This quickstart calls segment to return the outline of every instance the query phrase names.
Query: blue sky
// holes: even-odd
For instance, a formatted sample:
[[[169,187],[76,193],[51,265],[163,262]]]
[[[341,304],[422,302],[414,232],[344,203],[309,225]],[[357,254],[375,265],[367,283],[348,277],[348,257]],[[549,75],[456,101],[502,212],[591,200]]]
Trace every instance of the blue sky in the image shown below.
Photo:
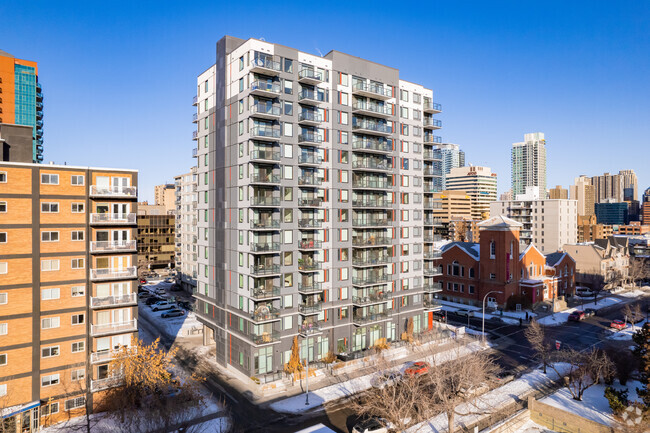
[[[433,88],[436,101],[442,103],[443,140],[461,145],[470,163],[489,166],[499,174],[499,192],[510,188],[510,146],[527,132],[542,131],[547,135],[548,187],[560,184],[566,188],[579,174],[593,175],[632,168],[638,173],[640,193],[650,185],[650,1],[534,1],[322,2],[83,1],[56,1],[3,0],[0,4],[0,48],[18,57],[38,61],[45,99],[45,160],[59,163],[140,169],[140,199],[153,199],[153,185],[173,180],[174,175],[186,172],[192,164],[192,98],[195,93],[196,76],[214,62],[216,40],[227,34],[243,38],[257,37],[316,54],[334,49],[398,68],[402,78]]]

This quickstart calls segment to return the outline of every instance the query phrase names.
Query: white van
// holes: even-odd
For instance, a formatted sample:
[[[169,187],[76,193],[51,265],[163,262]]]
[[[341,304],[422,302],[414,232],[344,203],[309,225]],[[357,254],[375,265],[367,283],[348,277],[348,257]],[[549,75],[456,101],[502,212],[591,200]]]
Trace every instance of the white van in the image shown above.
[[[592,292],[590,288],[582,286],[576,286],[576,295],[578,296],[585,297],[589,297],[594,296],[594,292]]]

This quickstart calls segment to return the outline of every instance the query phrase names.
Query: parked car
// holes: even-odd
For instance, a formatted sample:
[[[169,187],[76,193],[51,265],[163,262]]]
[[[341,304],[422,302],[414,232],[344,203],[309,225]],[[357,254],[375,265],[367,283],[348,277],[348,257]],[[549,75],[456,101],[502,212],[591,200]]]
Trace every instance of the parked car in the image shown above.
[[[462,310],[457,310],[455,313],[460,316],[469,317],[474,317],[474,311],[465,309],[460,309]]]
[[[615,329],[620,330],[624,329],[626,326],[625,322],[624,322],[620,320],[614,320],[610,323],[610,327]]]
[[[388,433],[388,429],[385,424],[381,419],[373,417],[363,421],[355,425],[352,430],[353,433]]]
[[[161,317],[164,318],[176,317],[183,316],[185,315],[185,311],[182,309],[177,308],[173,308],[168,311],[162,314]]]
[[[585,317],[591,317],[596,315],[597,314],[597,310],[590,308],[584,309]]]
[[[175,292],[183,290],[181,286],[175,283],[170,287],[170,290]]]
[[[152,297],[147,298],[145,302],[146,305],[150,306],[154,304],[163,300],[161,297],[155,296],[150,296]]]
[[[179,301],[177,304],[181,307],[188,311],[193,311],[193,305],[191,302],[187,301]]]
[[[152,305],[152,311],[169,310],[176,307],[177,306],[165,300],[156,303]]]
[[[166,291],[164,288],[160,287],[159,287],[155,289],[155,292],[159,295],[163,295],[167,292]]]
[[[405,370],[405,374],[409,376],[418,376],[427,373],[429,370],[429,365],[427,362],[421,361],[417,361],[419,362],[416,362],[410,367]]]
[[[152,296],[153,296],[150,292],[146,291],[142,291],[144,292],[137,293],[139,294],[137,295],[139,299],[144,300]]]
[[[584,297],[590,297],[594,296],[594,292],[589,289],[588,287],[578,286],[577,286],[575,291],[577,296]]]
[[[375,378],[372,382],[372,386],[376,388],[383,389],[388,386],[392,386],[396,384],[401,378],[401,374],[398,372],[385,372]]]
[[[172,283],[175,281],[172,278],[168,277],[164,279],[164,282],[168,283]]]
[[[144,278],[140,278],[139,283],[142,284],[146,284],[147,282],[148,281]]]
[[[436,321],[443,322],[447,321],[446,320],[446,312],[442,311],[434,311],[432,314],[432,319]]]
[[[585,312],[580,310],[576,310],[571,313],[570,313],[568,317],[568,321],[574,321],[578,322],[585,319]]]

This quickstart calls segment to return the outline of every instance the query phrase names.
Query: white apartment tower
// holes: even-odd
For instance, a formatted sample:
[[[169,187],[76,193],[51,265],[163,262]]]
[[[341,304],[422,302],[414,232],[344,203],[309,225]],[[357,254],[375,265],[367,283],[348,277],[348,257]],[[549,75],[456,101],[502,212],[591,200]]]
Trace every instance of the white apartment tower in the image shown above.
[[[432,146],[442,142],[434,133],[441,123],[432,116],[441,111],[430,89],[400,79],[399,70],[335,51],[321,57],[256,39],[244,40],[226,36],[217,43],[216,63],[198,77],[196,104],[198,205],[196,315],[204,325],[204,343],[216,346],[217,363],[234,371],[264,379],[276,377],[289,358],[294,337],[299,338],[301,357],[316,361],[329,353],[348,354],[369,349],[378,339],[399,340],[411,323],[415,333],[431,328],[438,287],[432,280],[439,272],[433,241],[432,194],[440,187],[440,161]]]
[[[452,168],[447,178],[447,190],[463,190],[470,196],[472,204],[472,219],[477,220],[482,220],[490,218],[490,203],[497,200],[497,173],[492,173],[489,167],[471,166],[465,167]]]
[[[513,196],[526,193],[527,187],[536,187],[539,191],[539,196],[544,199],[546,195],[546,151],[544,134],[540,132],[525,134],[523,142],[513,143],[511,153],[511,167],[512,171],[511,175],[512,191]]]
[[[446,181],[452,169],[465,166],[465,153],[460,149],[459,145],[450,143],[444,143],[435,146],[435,148],[439,150],[441,159],[442,179],[442,185],[443,189],[448,189]]]
[[[176,225],[175,230],[175,255],[176,259],[175,264],[175,268],[177,272],[177,281],[185,291],[193,293],[197,284],[196,280],[197,276],[197,180],[196,167],[192,167],[190,172],[174,177],[175,181],[175,221]]]

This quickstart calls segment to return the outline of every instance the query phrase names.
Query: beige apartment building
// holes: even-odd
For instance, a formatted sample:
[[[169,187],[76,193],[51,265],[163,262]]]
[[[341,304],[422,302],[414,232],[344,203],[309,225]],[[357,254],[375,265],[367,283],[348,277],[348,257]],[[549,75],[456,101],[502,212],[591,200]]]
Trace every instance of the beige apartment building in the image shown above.
[[[490,167],[470,166],[451,169],[446,179],[446,190],[451,191],[463,191],[470,197],[472,206],[472,219],[477,220],[484,220],[489,218],[490,214],[490,203],[497,200],[497,174],[492,172]]]
[[[606,282],[616,273],[620,272],[624,277],[628,275],[629,262],[628,239],[625,237],[612,236],[606,239],[599,239],[594,242],[578,244],[567,244],[563,246],[563,250],[567,253],[575,260],[577,273],[576,280],[576,284],[592,287],[594,281],[592,275],[600,276],[602,281]]]
[[[447,190],[439,193],[433,193],[433,200],[440,202],[441,207],[433,209],[433,218],[443,224],[447,224],[453,219],[457,219],[461,218],[471,220],[472,218],[472,198],[464,191],[451,191]]]
[[[586,216],[595,215],[595,188],[591,183],[591,179],[586,176],[582,175],[574,180],[574,185],[570,185],[570,199],[577,200],[577,214],[580,216]]]
[[[578,243],[588,242],[592,242],[598,239],[605,239],[613,234],[613,228],[611,225],[601,224],[597,224],[597,219],[595,215],[583,216],[578,215]]]
[[[568,190],[563,188],[559,185],[558,184],[555,188],[551,189],[549,189],[548,194],[548,198],[551,199],[569,199],[569,192]]]
[[[155,205],[164,206],[165,210],[165,213],[173,212],[176,210],[175,203],[175,184],[163,184],[161,185],[156,185],[154,188],[154,195]]]

